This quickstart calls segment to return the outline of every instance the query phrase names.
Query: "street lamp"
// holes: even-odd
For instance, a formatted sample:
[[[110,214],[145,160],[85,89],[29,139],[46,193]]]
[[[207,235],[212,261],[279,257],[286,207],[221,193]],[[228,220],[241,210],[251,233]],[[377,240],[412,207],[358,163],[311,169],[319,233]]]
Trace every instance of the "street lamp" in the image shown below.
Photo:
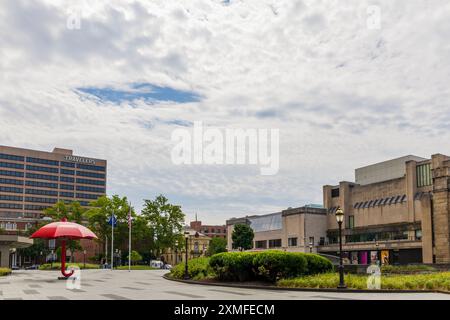
[[[190,279],[188,271],[188,245],[189,233],[187,230],[184,234],[185,238],[185,271],[184,278],[185,280],[189,280]]]
[[[177,262],[178,258],[178,247],[179,243],[177,239],[175,242],[175,258],[174,263],[175,261],[174,265],[176,265],[178,261]]]
[[[84,267],[85,270],[86,268],[86,253],[87,253],[85,249],[83,252],[84,257],[83,255]]]
[[[347,287],[344,282],[344,269],[343,262],[342,241],[342,224],[344,220],[344,214],[343,210],[339,207],[336,211],[335,216],[336,214],[336,219],[338,223],[339,229],[339,282],[338,289],[346,289]]]

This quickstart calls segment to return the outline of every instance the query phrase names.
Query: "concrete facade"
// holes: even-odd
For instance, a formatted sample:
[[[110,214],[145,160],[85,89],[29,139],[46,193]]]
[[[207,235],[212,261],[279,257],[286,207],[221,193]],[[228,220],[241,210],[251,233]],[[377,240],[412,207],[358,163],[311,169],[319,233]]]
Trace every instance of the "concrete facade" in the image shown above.
[[[373,170],[373,177],[370,173],[374,166],[370,166],[367,170],[363,168],[359,170],[365,173],[364,180],[358,179],[365,182],[374,181],[378,182],[361,184],[345,181],[333,186],[327,185],[323,187],[324,207],[328,209],[327,228],[327,243],[319,248],[319,252],[336,254],[338,250],[337,227],[335,212],[339,206],[344,210],[345,218],[343,228],[344,241],[343,250],[348,254],[347,263],[354,261],[369,263],[372,258],[367,256],[376,254],[377,259],[385,263],[450,263],[449,184],[450,180],[449,167],[450,162],[447,156],[437,154],[428,159],[411,156],[395,159],[395,174],[385,174],[392,179],[377,181],[379,177],[384,176],[377,170]],[[375,168],[388,167],[394,163],[388,161]],[[399,177],[399,168],[403,168],[403,174]],[[404,160],[404,166],[398,163]]]
[[[228,250],[234,250],[232,242],[232,235],[235,225],[240,224],[249,224],[254,231],[253,250],[278,249],[295,252],[316,252],[319,245],[325,241],[326,231],[326,220],[327,216],[325,208],[320,208],[304,206],[297,208],[289,208],[281,212],[257,216],[249,216],[241,218],[233,218],[227,221],[227,246]]]

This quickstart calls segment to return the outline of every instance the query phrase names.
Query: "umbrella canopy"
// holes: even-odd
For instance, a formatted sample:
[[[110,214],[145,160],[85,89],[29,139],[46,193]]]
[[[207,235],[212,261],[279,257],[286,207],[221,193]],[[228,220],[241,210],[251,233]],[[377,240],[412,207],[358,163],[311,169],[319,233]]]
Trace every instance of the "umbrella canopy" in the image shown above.
[[[71,222],[63,221],[59,221],[48,224],[42,227],[31,235],[31,238],[56,239],[54,238],[79,239],[97,239],[97,237],[92,231],[85,227],[79,224]]]
[[[63,274],[64,278],[68,278],[74,274],[74,269],[70,272],[66,272],[65,266],[66,262],[66,239],[97,239],[97,236],[91,231],[87,228],[79,224],[71,222],[67,222],[67,218],[63,218],[61,222],[54,222],[46,225],[42,227],[34,233],[32,234],[30,238],[37,238],[50,239],[61,238],[61,273]]]

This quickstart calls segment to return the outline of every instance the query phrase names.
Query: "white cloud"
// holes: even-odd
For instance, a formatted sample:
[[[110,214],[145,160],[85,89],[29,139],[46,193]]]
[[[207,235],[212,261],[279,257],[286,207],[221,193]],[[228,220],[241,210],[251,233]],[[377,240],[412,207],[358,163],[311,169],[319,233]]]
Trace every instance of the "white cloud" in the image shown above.
[[[182,205],[191,219],[196,211],[206,223],[220,223],[233,216],[274,211],[286,207],[321,201],[322,185],[352,179],[355,167],[406,154],[425,156],[438,152],[450,154],[450,150],[441,142],[448,140],[450,56],[450,4],[442,0],[412,0],[406,5],[390,1],[282,1],[278,0],[224,1],[99,1],[93,2],[3,0],[0,5],[0,144],[49,150],[56,146],[73,148],[77,154],[109,159],[109,192],[130,195],[136,205],[162,192]],[[219,127],[280,128],[280,173],[272,177],[261,177],[257,167],[173,166],[170,161],[170,137],[175,121],[199,121]],[[196,92],[204,97],[203,101],[184,104],[146,104],[143,100],[117,105],[81,99],[74,89],[81,87],[125,87],[131,83],[147,83]],[[366,27],[368,5],[378,5],[381,10],[381,29],[371,30]],[[81,8],[81,30],[68,30],[66,24],[70,8]]]

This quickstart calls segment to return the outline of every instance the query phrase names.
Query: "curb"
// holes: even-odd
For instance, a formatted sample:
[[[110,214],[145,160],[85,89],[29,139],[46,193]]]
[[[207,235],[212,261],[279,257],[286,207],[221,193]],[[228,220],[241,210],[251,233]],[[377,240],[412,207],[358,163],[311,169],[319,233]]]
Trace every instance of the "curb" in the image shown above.
[[[450,292],[446,291],[438,290],[397,290],[381,289],[379,290],[375,289],[371,290],[367,289],[351,289],[317,288],[293,288],[285,287],[267,286],[249,285],[245,285],[226,283],[211,283],[192,280],[174,279],[169,276],[170,273],[166,273],[168,274],[163,275],[163,278],[170,281],[180,282],[183,283],[209,286],[228,287],[246,289],[257,289],[279,291],[292,291],[315,292],[324,292],[347,293],[435,293],[450,294]]]

